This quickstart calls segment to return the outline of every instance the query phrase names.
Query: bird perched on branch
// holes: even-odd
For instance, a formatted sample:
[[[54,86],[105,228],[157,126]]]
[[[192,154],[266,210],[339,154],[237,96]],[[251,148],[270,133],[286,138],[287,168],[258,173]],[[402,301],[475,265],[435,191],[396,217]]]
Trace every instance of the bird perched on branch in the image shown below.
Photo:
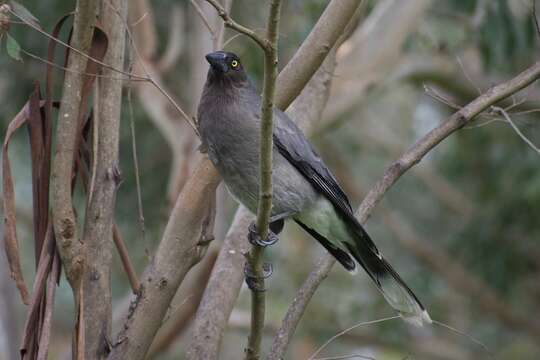
[[[385,259],[355,217],[348,199],[335,178],[315,151],[302,132],[288,116],[277,108],[273,109],[273,204],[270,222],[270,233],[268,239],[259,239],[253,222],[250,228],[250,241],[265,246],[275,242],[285,220],[292,219],[329,251],[346,270],[354,272],[359,264],[368,274],[389,304],[401,314],[403,318],[417,324],[431,321],[428,313],[415,295]],[[230,52],[218,51],[205,55],[210,66],[198,110],[198,125],[203,147],[222,177],[231,195],[253,213],[257,211],[259,191],[259,152],[261,113],[261,98],[250,82],[238,56]]]

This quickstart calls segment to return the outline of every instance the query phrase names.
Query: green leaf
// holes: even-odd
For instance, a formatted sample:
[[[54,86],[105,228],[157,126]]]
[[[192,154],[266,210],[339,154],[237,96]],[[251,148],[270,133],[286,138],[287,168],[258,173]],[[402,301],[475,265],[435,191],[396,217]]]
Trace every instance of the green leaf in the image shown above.
[[[31,23],[36,26],[39,27],[39,20],[25,7],[21,4],[13,0],[9,2],[12,8],[13,12],[26,21]]]
[[[6,45],[6,49],[9,56],[18,61],[22,61],[21,54],[20,56],[21,48],[17,41],[8,33],[9,34],[6,34],[7,38]]]

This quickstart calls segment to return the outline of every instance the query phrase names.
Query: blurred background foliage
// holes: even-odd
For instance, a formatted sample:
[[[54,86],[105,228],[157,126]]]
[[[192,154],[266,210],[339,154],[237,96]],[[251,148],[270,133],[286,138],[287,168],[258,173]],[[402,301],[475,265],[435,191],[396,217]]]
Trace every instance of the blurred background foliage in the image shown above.
[[[540,327],[535,315],[540,309],[540,155],[526,145],[507,122],[496,116],[484,116],[446,140],[391,189],[366,226],[385,254],[427,306],[433,318],[450,324],[477,338],[502,359],[539,359]],[[531,0],[423,0],[425,9],[414,21],[392,64],[380,64],[379,77],[355,90],[361,75],[335,72],[333,85],[355,97],[351,105],[338,111],[331,110],[342,92],[332,90],[328,109],[312,140],[338,177],[356,205],[397,155],[454,111],[451,107],[430,95],[433,91],[461,106],[493,84],[513,76],[538,59],[539,39],[531,13]],[[135,96],[133,100],[146,231],[143,237],[140,228],[127,106],[122,113],[121,167],[124,180],[117,197],[116,218],[138,271],[144,270],[160,238],[170,207],[167,194],[172,151]],[[393,315],[364,274],[353,277],[337,266],[310,303],[288,356],[292,359],[305,359],[330,336],[356,323]],[[359,354],[379,359],[481,359],[489,356],[469,340],[436,326],[415,330],[397,320],[354,330],[331,344],[325,354]],[[276,270],[269,283],[267,312],[269,341],[294,295],[323,249],[293,225],[288,225],[279,245],[267,252]],[[194,113],[199,93],[194,93],[192,72],[200,71],[204,58],[193,59],[191,49],[201,37],[200,21],[187,1],[151,1],[157,35],[157,54],[165,51],[171,33],[169,14],[173,7],[181,13],[182,49],[174,66],[163,77],[166,86],[182,106]],[[24,62],[16,62],[0,51],[0,132],[4,134],[9,122],[26,101],[34,80],[44,81],[44,64],[23,55]],[[27,283],[33,278],[30,165],[26,133],[22,130],[11,144],[10,155],[16,182],[20,244]],[[284,4],[280,43],[280,65],[284,67],[327,4],[325,0],[287,0]],[[0,304],[6,311],[0,313],[0,358],[10,358],[26,313],[9,281],[3,253]],[[72,312],[71,292],[63,280],[57,298],[51,359],[64,358],[71,338]],[[537,112],[518,114],[540,107],[537,84],[513,97],[516,106],[509,112],[516,124],[533,143],[540,144],[540,126]],[[247,333],[249,305],[248,291],[242,291],[223,342],[223,359],[240,358]],[[459,285],[471,277],[479,280],[507,307],[502,309],[534,324],[528,329],[486,308],[479,295]],[[58,18],[73,9],[73,1],[27,1],[22,2],[49,32]],[[226,48],[239,54],[257,86],[261,85],[262,55],[248,39],[237,36]],[[252,0],[235,0],[232,13],[238,21],[257,30],[265,26],[266,6]],[[47,42],[41,35],[19,24],[12,24],[10,32],[26,51],[45,57]],[[117,310],[125,306],[130,289],[117,256],[113,268],[113,294]],[[420,254],[424,243],[437,248],[449,260],[462,266],[463,274],[437,268]],[[222,240],[236,206],[222,190],[216,248]],[[174,359],[181,355],[189,329],[181,328],[175,341],[154,356],[159,359]],[[394,1],[365,1],[359,27],[382,2],[395,6]],[[179,308],[192,295],[179,291],[177,303]],[[235,34],[226,31],[226,39]]]

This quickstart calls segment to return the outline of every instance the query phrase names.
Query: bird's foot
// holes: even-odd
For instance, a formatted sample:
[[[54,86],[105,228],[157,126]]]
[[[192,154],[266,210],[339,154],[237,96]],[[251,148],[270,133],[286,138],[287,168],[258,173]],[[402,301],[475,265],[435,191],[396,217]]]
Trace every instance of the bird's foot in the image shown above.
[[[257,276],[249,264],[249,262],[246,262],[244,269],[245,280],[247,285],[248,285],[249,289],[255,292],[262,292],[266,291],[263,283],[261,280],[267,279],[271,276],[273,272],[273,268],[271,263],[263,263],[262,268],[262,276]]]
[[[266,239],[262,239],[260,236],[256,226],[255,222],[252,222],[249,227],[248,230],[248,239],[251,244],[255,246],[256,245],[263,247],[269,246],[275,244],[279,239],[279,238],[275,233],[270,230],[268,232]]]

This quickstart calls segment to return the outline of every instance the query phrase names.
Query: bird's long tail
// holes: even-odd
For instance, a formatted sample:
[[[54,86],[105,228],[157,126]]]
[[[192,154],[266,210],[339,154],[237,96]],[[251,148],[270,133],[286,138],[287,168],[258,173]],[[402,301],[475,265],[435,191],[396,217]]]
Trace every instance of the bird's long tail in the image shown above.
[[[378,288],[388,303],[406,320],[417,325],[422,325],[424,322],[431,323],[431,319],[425,308],[413,292],[377,249],[361,225],[355,220],[356,224],[347,224],[351,232],[353,241],[344,243],[350,253],[354,258],[364,269],[375,283]]]
[[[317,231],[315,224],[306,224],[300,219],[295,219],[302,227],[314,237],[349,271],[355,271],[356,265],[352,258],[363,267],[389,304],[393,308],[407,321],[416,325],[421,325],[432,322],[429,314],[416,296],[387,261],[383,257],[369,236],[357,220],[352,216],[338,216],[342,226],[346,227],[347,238],[333,239],[328,239],[328,233],[323,235],[323,231]]]

